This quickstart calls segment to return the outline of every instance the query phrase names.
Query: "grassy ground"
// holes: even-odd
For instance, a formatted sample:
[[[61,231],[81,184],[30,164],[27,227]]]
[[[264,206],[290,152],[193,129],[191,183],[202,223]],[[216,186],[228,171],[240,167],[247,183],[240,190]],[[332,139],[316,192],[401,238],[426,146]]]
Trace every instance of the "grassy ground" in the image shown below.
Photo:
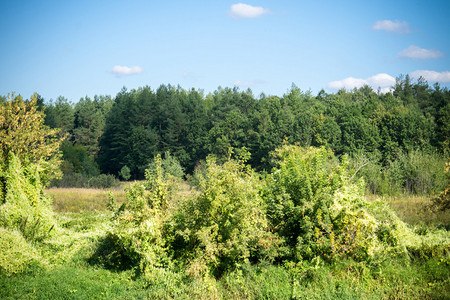
[[[126,184],[118,188],[110,190],[78,188],[54,188],[46,190],[46,194],[53,198],[53,207],[56,212],[70,212],[93,211],[105,211],[107,208],[108,192],[112,192],[118,203],[125,201],[125,193],[124,188]],[[403,221],[411,225],[443,226],[448,229],[450,224],[450,214],[447,212],[437,212],[430,209],[431,200],[429,196],[404,195],[393,197],[385,197],[391,207]],[[179,192],[180,196],[190,193],[190,187],[185,183],[183,183]],[[377,198],[376,194],[366,197],[370,200]]]
[[[57,212],[74,212],[76,213],[84,211],[103,211],[107,210],[108,194],[109,190],[80,188],[52,188],[46,190],[46,194],[50,196],[53,200],[53,209]],[[111,191],[118,202],[123,202],[125,199],[125,191],[122,189],[116,189]]]
[[[245,265],[238,269],[225,274],[220,279],[208,278],[194,278],[185,275],[183,271],[156,270],[153,278],[136,277],[132,270],[121,271],[107,270],[95,262],[96,251],[111,223],[112,213],[106,210],[107,190],[81,189],[51,189],[46,192],[52,196],[54,208],[57,213],[58,227],[52,237],[39,244],[35,244],[39,257],[39,264],[30,266],[25,272],[12,276],[0,275],[0,299],[246,299],[450,299],[450,268],[449,261],[439,257],[428,259],[400,259],[372,262],[339,261],[332,265],[320,261],[283,265],[275,265],[263,262],[257,265]],[[394,209],[403,220],[412,225],[435,226],[442,224],[448,226],[449,215],[428,213],[426,209],[429,200],[425,197],[407,197],[388,198]],[[125,196],[123,189],[112,191],[119,202],[124,200]],[[191,192],[188,185],[183,185],[179,193],[180,197]]]
[[[448,231],[450,228],[450,213],[443,211],[435,211],[430,208],[432,202],[430,196],[405,195],[385,197],[391,207],[396,213],[402,221],[414,226],[418,226],[425,225],[433,227],[445,227]],[[370,200],[377,198],[379,196],[373,195],[366,197]]]

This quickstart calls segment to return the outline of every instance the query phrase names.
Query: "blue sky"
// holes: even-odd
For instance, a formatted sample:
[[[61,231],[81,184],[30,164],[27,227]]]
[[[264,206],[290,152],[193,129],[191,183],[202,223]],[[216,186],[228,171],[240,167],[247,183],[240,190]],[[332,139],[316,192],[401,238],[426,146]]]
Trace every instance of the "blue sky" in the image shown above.
[[[0,51],[0,96],[13,92],[27,97],[38,91],[46,100],[55,99],[61,95],[74,102],[85,96],[104,95],[116,95],[124,86],[130,89],[148,85],[154,89],[163,84],[179,85],[186,89],[194,88],[212,92],[220,86],[227,87],[239,86],[242,91],[250,87],[256,97],[261,93],[281,96],[288,91],[293,83],[303,90],[316,94],[322,89],[335,93],[340,87],[349,89],[367,84],[386,92],[400,74],[409,74],[414,77],[423,76],[431,83],[437,82],[450,88],[450,1],[289,1],[285,0],[269,1],[169,1],[112,1],[25,1],[0,1],[0,37],[2,44]]]

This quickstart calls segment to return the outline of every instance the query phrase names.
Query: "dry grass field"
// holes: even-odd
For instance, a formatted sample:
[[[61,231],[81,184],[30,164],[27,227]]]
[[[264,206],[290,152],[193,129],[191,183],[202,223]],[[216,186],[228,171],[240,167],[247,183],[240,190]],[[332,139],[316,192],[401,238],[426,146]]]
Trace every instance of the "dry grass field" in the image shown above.
[[[121,203],[125,201],[126,195],[124,188],[132,183],[123,183],[120,187],[111,189],[64,188],[51,188],[46,190],[45,193],[53,199],[53,207],[56,212],[73,212],[96,211],[107,211],[108,192],[112,192],[117,202]],[[437,225],[444,226],[448,228],[450,224],[450,214],[443,212],[438,212],[430,210],[431,198],[428,196],[402,195],[400,196],[391,196],[384,198],[389,202],[391,207],[403,221],[411,225],[424,225],[433,226]],[[188,197],[192,191],[187,183],[183,182],[178,185],[179,190],[177,198]],[[372,200],[380,196],[371,195],[366,198]]]
[[[414,225],[443,226],[449,229],[450,223],[450,216],[447,212],[435,211],[430,208],[432,201],[430,196],[419,195],[401,195],[399,196],[389,196],[384,198],[389,202],[391,208],[395,211],[399,218],[410,225]],[[371,195],[366,198],[372,200],[380,196],[375,195]]]
[[[94,211],[103,211],[107,209],[108,193],[110,190],[115,197],[116,201],[120,203],[125,200],[125,193],[124,189],[113,189],[111,190],[79,188],[52,188],[46,190],[45,193],[53,199],[53,209],[57,212],[71,212]]]

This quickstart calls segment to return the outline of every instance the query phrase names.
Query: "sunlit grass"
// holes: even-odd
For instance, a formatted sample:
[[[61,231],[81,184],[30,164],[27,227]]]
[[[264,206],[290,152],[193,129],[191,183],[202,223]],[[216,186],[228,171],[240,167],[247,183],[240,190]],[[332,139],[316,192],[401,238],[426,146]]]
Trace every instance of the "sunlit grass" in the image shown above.
[[[430,196],[424,195],[401,195],[399,196],[389,196],[385,198],[401,220],[411,225],[422,225],[435,226],[439,225],[448,228],[450,225],[450,214],[446,212],[432,210],[430,207],[432,202]],[[366,198],[372,200],[380,197],[375,195],[371,195]]]
[[[45,191],[53,200],[53,209],[58,212],[107,211],[108,191],[112,192],[117,202],[121,203],[125,201],[126,196],[124,188],[133,183],[123,183],[120,187],[112,189],[98,189],[76,188],[50,188]],[[419,225],[423,224],[430,225],[442,225],[446,227],[450,227],[450,214],[443,212],[437,212],[430,209],[431,200],[430,196],[403,195],[399,196],[389,196],[384,198],[389,202],[391,207],[397,214],[401,220],[411,225]],[[185,182],[181,182],[178,186],[177,198],[183,198],[188,197],[192,192],[191,187]],[[371,200],[380,197],[375,195],[369,195],[366,199]]]
[[[45,190],[45,194],[49,196],[53,199],[53,209],[57,212],[76,212],[74,213],[90,211],[107,211],[108,193],[112,192],[117,203],[123,203],[126,198],[126,194],[125,189],[126,187],[136,183],[142,183],[145,181],[134,181],[132,182],[124,182],[118,187],[110,189],[77,188],[50,188]],[[191,186],[185,182],[178,182],[175,202],[181,201],[181,199],[189,197],[192,192]]]
[[[53,209],[57,212],[71,212],[94,211],[102,211],[107,210],[108,192],[110,190],[79,188],[52,188],[45,191],[53,200]],[[122,203],[125,199],[125,191],[122,189],[113,189],[111,191],[115,197],[117,202]]]

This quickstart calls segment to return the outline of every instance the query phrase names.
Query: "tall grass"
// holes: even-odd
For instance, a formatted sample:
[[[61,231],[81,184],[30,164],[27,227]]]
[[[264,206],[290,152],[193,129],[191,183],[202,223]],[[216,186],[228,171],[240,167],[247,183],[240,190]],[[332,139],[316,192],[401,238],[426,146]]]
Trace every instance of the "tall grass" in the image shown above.
[[[424,195],[415,195],[404,194],[404,195],[384,197],[401,220],[413,226],[418,226],[425,225],[435,227],[443,227],[450,230],[450,214],[446,211],[438,211],[431,209],[432,201],[430,196]],[[369,200],[373,200],[380,197],[376,195],[370,195],[366,197]]]
[[[107,210],[108,190],[98,189],[76,188],[50,188],[45,191],[53,200],[53,209],[57,212],[71,212],[94,211],[102,211]],[[125,191],[122,189],[113,189],[111,191],[119,204],[125,200]]]

